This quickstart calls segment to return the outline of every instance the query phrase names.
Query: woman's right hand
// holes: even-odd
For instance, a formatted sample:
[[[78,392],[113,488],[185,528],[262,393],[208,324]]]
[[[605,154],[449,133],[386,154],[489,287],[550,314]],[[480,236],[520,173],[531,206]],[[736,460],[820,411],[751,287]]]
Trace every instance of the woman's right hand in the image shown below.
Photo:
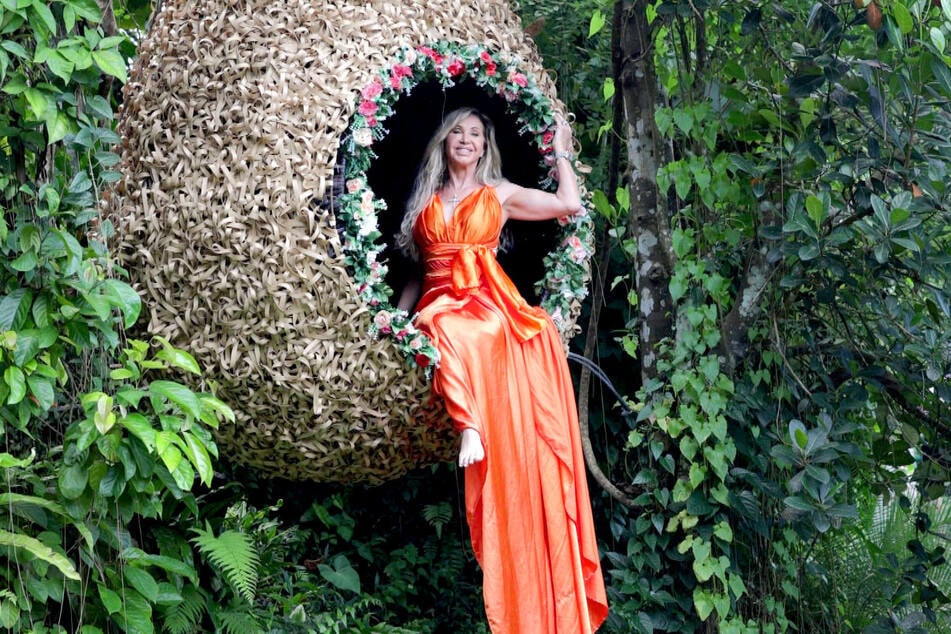
[[[552,140],[552,148],[555,153],[572,153],[573,136],[571,126],[560,116],[556,117],[554,136]]]
[[[485,453],[478,430],[467,428],[462,431],[461,445],[458,462],[459,466],[464,468],[469,466],[484,459]]]

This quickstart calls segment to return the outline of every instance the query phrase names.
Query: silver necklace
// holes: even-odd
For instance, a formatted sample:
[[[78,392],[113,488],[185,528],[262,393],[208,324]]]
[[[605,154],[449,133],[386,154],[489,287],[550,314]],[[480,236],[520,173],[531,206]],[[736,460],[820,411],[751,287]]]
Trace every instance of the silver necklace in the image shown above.
[[[455,208],[462,198],[459,197],[458,191],[452,183],[448,183],[452,186],[452,194],[449,200],[452,207]]]

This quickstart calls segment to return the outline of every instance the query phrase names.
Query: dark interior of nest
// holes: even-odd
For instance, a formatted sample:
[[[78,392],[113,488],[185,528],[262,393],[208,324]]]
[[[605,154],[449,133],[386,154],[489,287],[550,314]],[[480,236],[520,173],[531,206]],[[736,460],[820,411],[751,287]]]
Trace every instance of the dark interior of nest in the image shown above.
[[[375,142],[373,148],[376,155],[367,173],[367,182],[375,195],[386,201],[387,209],[379,214],[379,227],[386,245],[380,258],[389,268],[385,282],[394,291],[390,301],[395,305],[407,280],[421,277],[418,264],[401,253],[395,246],[395,236],[399,231],[405,205],[411,191],[426,145],[446,114],[460,107],[475,107],[491,119],[496,129],[496,137],[503,163],[502,170],[504,178],[522,186],[538,187],[545,176],[538,150],[529,134],[519,134],[519,125],[509,103],[499,96],[487,92],[471,80],[467,80],[447,89],[435,81],[419,83],[409,95],[402,96],[394,107],[394,114],[383,123],[388,132],[383,140]],[[543,257],[555,248],[559,237],[559,227],[555,221],[536,222],[508,221],[503,231],[503,247],[498,256],[500,264],[529,303],[538,304],[541,299],[533,287],[544,275]]]

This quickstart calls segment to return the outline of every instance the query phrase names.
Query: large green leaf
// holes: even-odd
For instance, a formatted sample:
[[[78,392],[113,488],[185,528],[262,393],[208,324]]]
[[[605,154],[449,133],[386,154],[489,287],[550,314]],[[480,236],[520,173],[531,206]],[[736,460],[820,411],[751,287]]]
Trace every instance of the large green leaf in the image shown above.
[[[198,585],[198,576],[196,571],[191,564],[185,561],[162,555],[158,555],[147,553],[139,548],[129,547],[122,551],[121,557],[133,566],[155,566],[173,574],[181,576],[186,578],[194,584]]]
[[[336,555],[333,560],[333,567],[326,564],[318,564],[319,571],[324,578],[336,587],[343,590],[347,590],[356,594],[361,593],[361,587],[359,575],[344,555]]]
[[[0,331],[10,330],[19,328],[29,314],[31,303],[32,305],[32,294],[27,288],[19,288],[14,290],[0,300]]]
[[[123,574],[126,580],[140,593],[153,604],[158,599],[159,591],[159,586],[153,577],[144,569],[132,566],[126,566],[123,570]]]
[[[67,578],[79,582],[80,577],[74,566],[66,557],[55,551],[45,544],[34,538],[25,534],[13,533],[0,528],[0,545],[13,547],[27,552],[37,558],[47,562],[55,567]]]
[[[213,464],[210,457],[203,443],[190,432],[186,431],[180,433],[185,442],[185,453],[189,460],[195,468],[203,484],[210,487],[214,474]]]
[[[201,416],[201,404],[196,394],[191,390],[185,386],[179,383],[165,380],[157,380],[150,383],[149,388],[152,393],[158,395],[179,406],[183,412],[198,420]]]
[[[70,515],[62,505],[55,501],[31,495],[9,492],[0,494],[0,506],[14,512],[20,507],[31,506],[42,508],[67,520],[80,534],[84,539],[88,547],[92,548],[94,544],[94,539],[90,530],[85,524],[79,522],[73,523]]]
[[[130,328],[136,321],[141,311],[141,299],[137,292],[129,285],[119,280],[113,279],[108,279],[103,282],[104,288],[103,295],[108,298],[117,306],[124,317],[124,324],[126,328]]]
[[[92,52],[92,56],[97,66],[105,73],[117,78],[124,83],[127,81],[126,62],[118,52],[114,50],[97,50]]]

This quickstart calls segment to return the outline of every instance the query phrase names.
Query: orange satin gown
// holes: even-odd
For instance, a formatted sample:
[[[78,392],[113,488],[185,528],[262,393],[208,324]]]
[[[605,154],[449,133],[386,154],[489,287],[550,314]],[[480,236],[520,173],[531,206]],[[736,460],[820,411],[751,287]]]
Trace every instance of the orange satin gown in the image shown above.
[[[487,456],[465,470],[466,510],[474,552],[483,572],[483,591],[488,622],[494,634],[576,634],[594,631],[609,614],[587,487],[572,383],[557,329],[543,309],[529,306],[494,259],[504,214],[493,187],[483,186],[461,201],[447,222],[438,194],[422,211],[414,228],[414,237],[422,254],[426,271],[416,324],[432,338],[441,356],[433,380],[433,392],[443,399],[457,430],[474,427],[480,434]]]

